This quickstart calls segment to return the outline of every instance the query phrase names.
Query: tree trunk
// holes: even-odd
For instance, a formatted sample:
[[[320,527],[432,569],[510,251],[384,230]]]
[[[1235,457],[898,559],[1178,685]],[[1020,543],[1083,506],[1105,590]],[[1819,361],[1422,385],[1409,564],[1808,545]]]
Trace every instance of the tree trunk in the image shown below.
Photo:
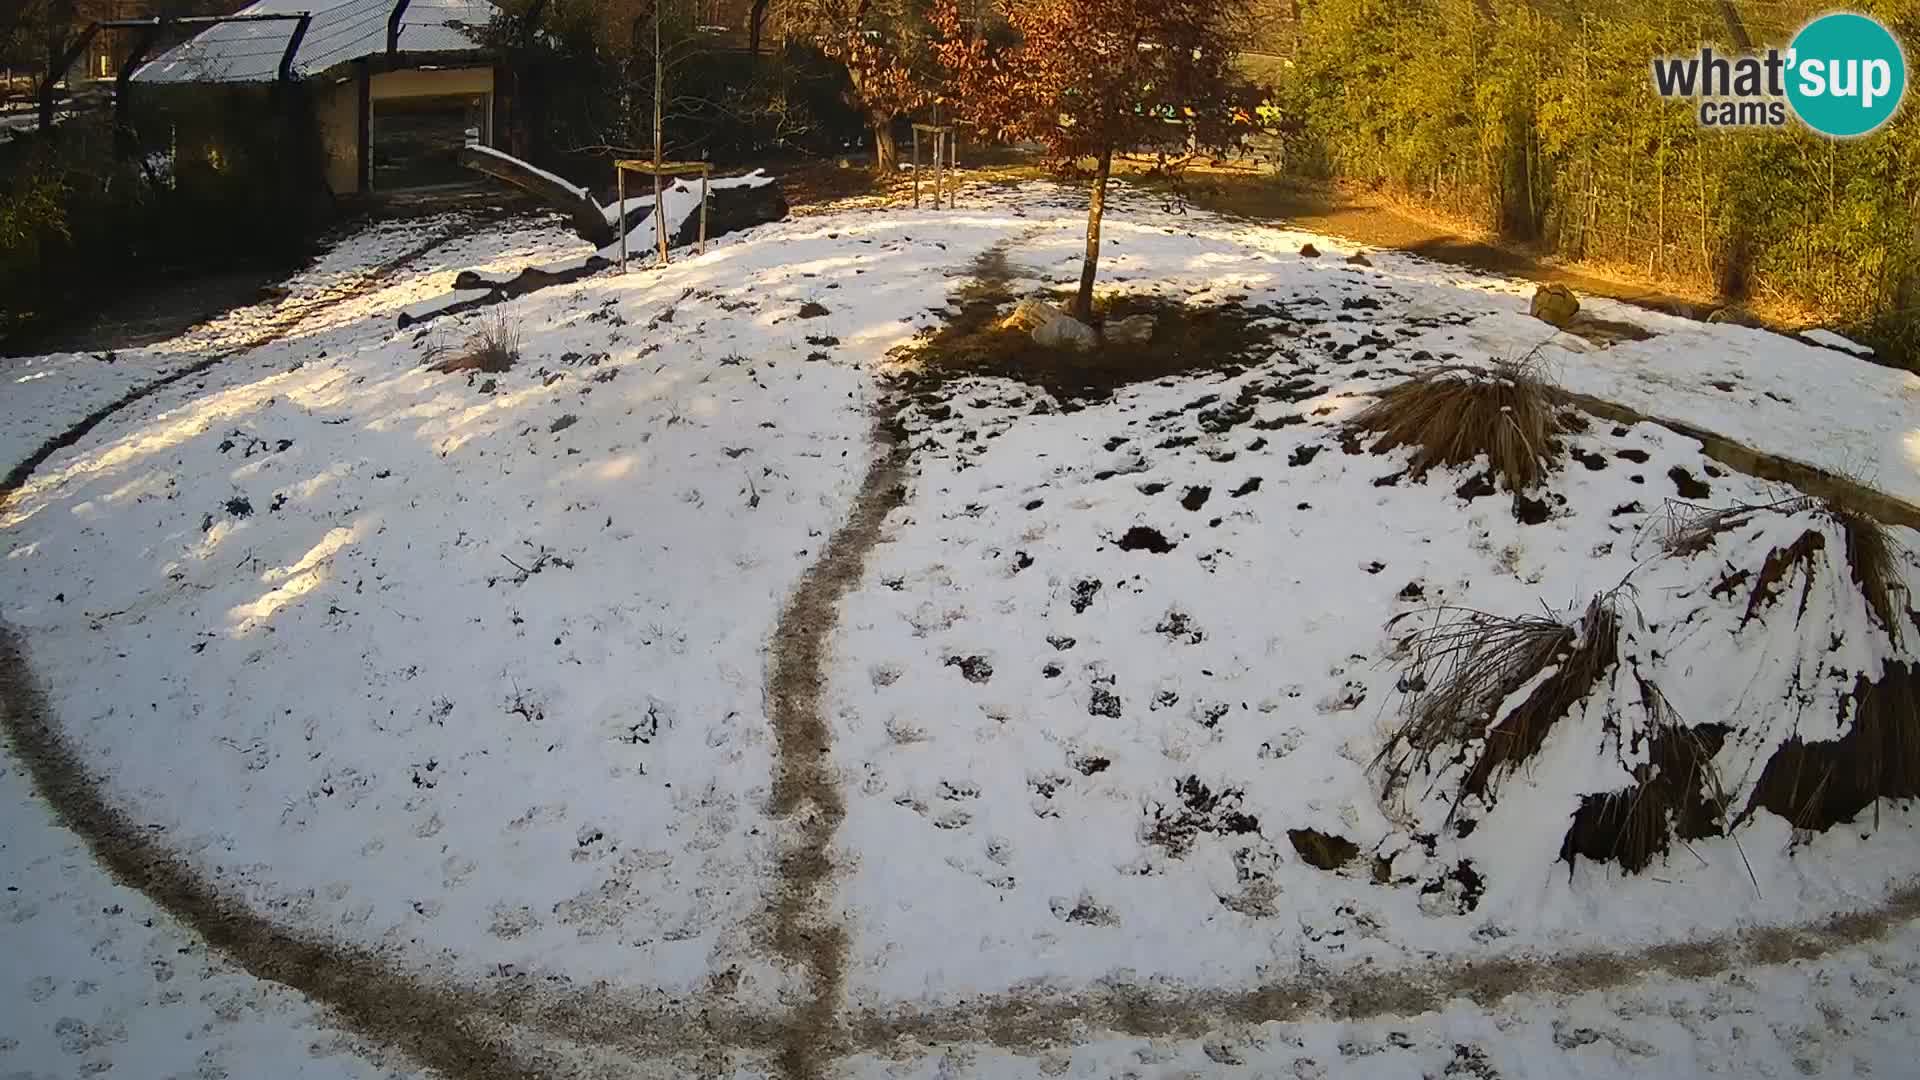
[[[893,128],[893,116],[874,113],[869,117],[874,146],[874,171],[877,176],[883,178],[893,175],[897,170],[899,154]]]
[[[1072,314],[1081,321],[1091,323],[1093,290],[1097,272],[1101,241],[1101,229],[1106,191],[1110,175],[1112,152],[1109,147],[1101,152],[1092,188],[1086,234],[1086,246],[1079,289]]]
[[[60,64],[72,39],[75,8],[73,0],[53,0],[46,9],[45,38],[46,52],[44,77],[40,89],[40,101],[38,123],[39,129],[44,132],[52,128],[54,117],[52,102],[53,88],[67,74]]]
[[[756,61],[760,55],[763,29],[770,0],[753,0],[749,20],[750,54]]]

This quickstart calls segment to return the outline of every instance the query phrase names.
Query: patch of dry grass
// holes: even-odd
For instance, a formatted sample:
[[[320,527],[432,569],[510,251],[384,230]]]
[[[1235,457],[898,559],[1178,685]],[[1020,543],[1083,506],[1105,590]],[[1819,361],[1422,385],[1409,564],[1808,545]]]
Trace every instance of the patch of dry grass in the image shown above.
[[[520,355],[521,337],[517,324],[505,313],[499,313],[485,321],[456,354],[431,366],[430,370],[445,373],[476,371],[491,374],[499,374],[509,371]]]
[[[1260,361],[1271,349],[1273,330],[1266,322],[1282,313],[1259,304],[1188,305],[1146,294],[1097,294],[1093,324],[1100,329],[1124,320],[1147,315],[1154,323],[1150,339],[1125,341],[1103,338],[1097,346],[1085,352],[1039,345],[1028,331],[1006,321],[1004,306],[1015,299],[1006,289],[1004,259],[989,256],[975,266],[981,272],[952,298],[962,311],[930,336],[896,352],[899,371],[935,381],[967,374],[1004,377],[1044,389],[1062,403],[1102,402],[1123,386],[1198,372],[1238,373]]]
[[[1486,369],[1452,364],[1424,372],[1383,392],[1375,403],[1353,418],[1351,428],[1380,435],[1369,449],[1378,454],[1406,445],[1414,449],[1408,473],[1417,479],[1435,467],[1470,464],[1484,455],[1493,471],[1513,491],[1527,490],[1540,485],[1562,451],[1557,436],[1564,428],[1551,388],[1532,359],[1499,362]]]

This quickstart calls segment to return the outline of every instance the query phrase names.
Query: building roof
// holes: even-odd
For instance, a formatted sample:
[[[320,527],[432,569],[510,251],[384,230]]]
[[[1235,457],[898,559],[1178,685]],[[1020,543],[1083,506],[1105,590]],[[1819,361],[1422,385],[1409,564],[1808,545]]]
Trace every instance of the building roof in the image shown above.
[[[148,83],[238,82],[273,80],[296,23],[289,21],[218,23],[141,67],[133,78]],[[317,74],[343,62],[385,52],[387,27],[396,0],[259,0],[236,14],[313,14],[293,66],[295,76]],[[397,48],[406,54],[469,50],[478,46],[474,32],[488,24],[497,10],[489,0],[410,0],[403,16]]]

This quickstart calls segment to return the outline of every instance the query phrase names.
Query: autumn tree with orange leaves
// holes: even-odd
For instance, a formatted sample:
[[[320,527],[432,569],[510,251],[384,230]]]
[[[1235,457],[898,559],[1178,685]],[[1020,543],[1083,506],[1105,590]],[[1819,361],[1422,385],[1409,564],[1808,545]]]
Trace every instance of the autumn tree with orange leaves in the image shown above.
[[[1091,317],[1106,191],[1115,152],[1141,149],[1157,151],[1164,168],[1177,149],[1225,150],[1234,139],[1244,93],[1232,67],[1249,27],[1245,0],[1001,0],[1000,11],[1016,38],[1011,46],[993,50],[969,32],[953,0],[940,0],[934,14],[937,59],[951,75],[950,95],[959,116],[990,136],[1009,141],[1038,140],[1060,172],[1091,174],[1091,192],[1082,275],[1073,314],[1085,322]]]
[[[853,105],[866,117],[874,140],[876,174],[891,175],[898,166],[898,151],[892,128],[897,118],[913,112],[934,100],[928,0],[796,0],[786,13],[790,26],[847,69]]]

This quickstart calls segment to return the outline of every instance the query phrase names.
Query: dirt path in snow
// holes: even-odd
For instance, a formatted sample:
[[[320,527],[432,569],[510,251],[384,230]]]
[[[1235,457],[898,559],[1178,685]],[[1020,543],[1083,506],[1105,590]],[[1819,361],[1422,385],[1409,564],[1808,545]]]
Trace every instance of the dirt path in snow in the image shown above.
[[[25,764],[38,791],[62,822],[85,841],[97,861],[121,884],[139,891],[255,977],[289,986],[335,1012],[345,1028],[393,1046],[449,1076],[482,1080],[533,1080],[539,1074],[519,1068],[501,1044],[471,1019],[483,1011],[459,992],[428,989],[408,977],[386,959],[368,951],[303,936],[277,926],[241,903],[224,896],[162,844],[161,834],[145,828],[106,800],[100,787],[57,730],[43,694],[32,679],[22,644],[12,628],[0,626],[0,713],[14,754]]]
[[[843,1050],[835,1019],[840,1006],[848,948],[845,930],[823,910],[831,895],[832,860],[829,848],[846,806],[831,764],[831,732],[823,710],[831,639],[838,622],[840,600],[860,582],[868,552],[879,542],[886,516],[905,501],[904,472],[909,444],[893,418],[893,409],[884,400],[877,410],[873,436],[876,449],[849,514],[788,600],[774,632],[766,692],[778,746],[771,811],[798,826],[779,862],[779,878],[771,904],[771,946],[778,957],[806,973],[810,998],[784,1025],[776,1061],[787,1080],[815,1080],[826,1075],[825,1063]]]
[[[1920,915],[1920,885],[1908,885],[1871,910],[1842,914],[1802,926],[1758,928],[1695,940],[1621,951],[1593,950],[1554,955],[1457,961],[1401,971],[1305,972],[1290,979],[1247,989],[1175,989],[1153,984],[1104,984],[1092,991],[1017,991],[959,1005],[868,1010],[849,1019],[853,1044],[883,1054],[903,1040],[925,1046],[961,1042],[982,1042],[1017,1051],[1070,1043],[1082,1032],[1108,1032],[1145,1038],[1200,1038],[1229,1024],[1353,1021],[1436,1012],[1461,997],[1489,1010],[1514,995],[1571,995],[1627,989],[1654,976],[1699,981],[1754,967],[1818,960],[1832,952],[1883,938]]]

